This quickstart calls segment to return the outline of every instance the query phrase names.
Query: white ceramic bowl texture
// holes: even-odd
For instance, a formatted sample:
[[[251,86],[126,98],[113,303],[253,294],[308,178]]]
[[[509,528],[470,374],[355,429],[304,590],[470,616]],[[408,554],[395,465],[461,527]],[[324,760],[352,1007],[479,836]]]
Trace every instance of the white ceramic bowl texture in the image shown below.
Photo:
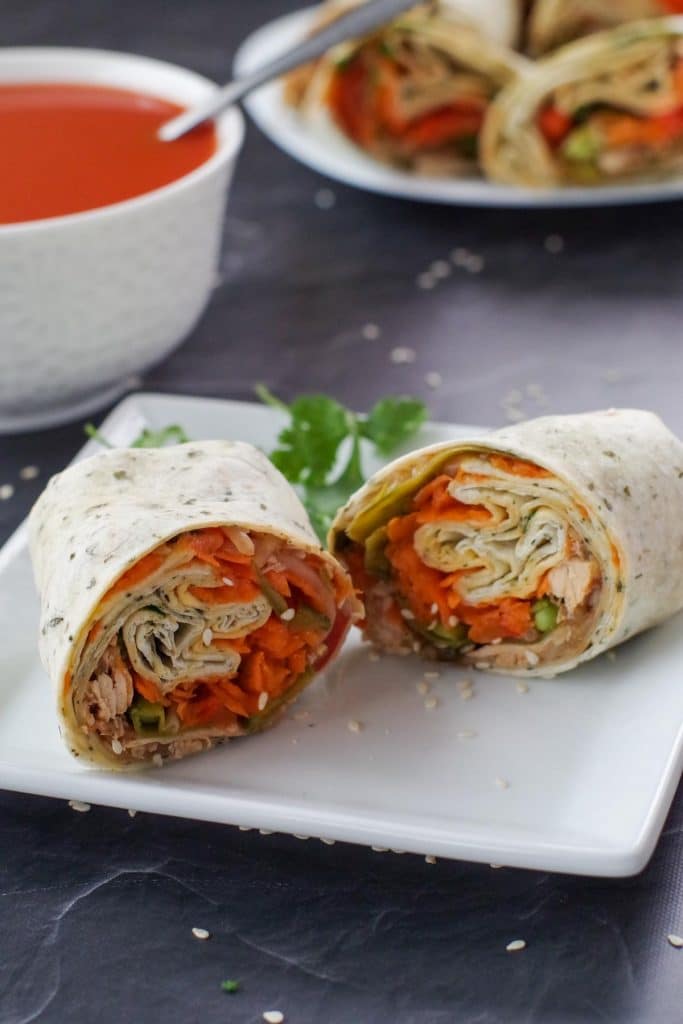
[[[233,108],[217,121],[217,153],[189,174],[157,190],[123,202],[81,213],[19,224],[0,225],[0,430],[31,428],[64,421],[104,403],[116,390],[123,390],[126,379],[163,359],[189,334],[204,310],[216,279],[227,190],[244,134],[243,116]],[[0,82],[55,81],[94,83],[130,89],[187,105],[200,101],[216,87],[213,82],[186,69],[152,59],[104,51],[61,48],[0,48]]]

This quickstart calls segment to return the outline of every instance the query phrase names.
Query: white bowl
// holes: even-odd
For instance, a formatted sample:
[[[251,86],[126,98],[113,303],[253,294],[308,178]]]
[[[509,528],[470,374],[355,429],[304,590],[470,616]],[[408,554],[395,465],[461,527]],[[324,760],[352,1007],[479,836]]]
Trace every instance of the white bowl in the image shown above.
[[[227,190],[244,134],[242,115],[233,108],[217,120],[218,151],[192,172],[163,187],[127,201],[71,215],[0,226],[0,432],[42,427],[76,418],[106,403],[126,388],[128,378],[164,358],[188,335],[204,310],[216,278]],[[0,82],[55,81],[93,83],[131,89],[185,105],[197,103],[217,87],[211,81],[188,70],[157,60],[106,51],[62,48],[0,48]]]

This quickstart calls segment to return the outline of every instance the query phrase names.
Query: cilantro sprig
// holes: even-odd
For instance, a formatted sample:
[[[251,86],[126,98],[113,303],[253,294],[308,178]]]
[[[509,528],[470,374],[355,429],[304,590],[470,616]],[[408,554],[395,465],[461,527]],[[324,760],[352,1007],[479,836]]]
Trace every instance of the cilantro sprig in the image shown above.
[[[140,434],[129,446],[133,448],[153,448],[162,447],[168,444],[187,443],[190,439],[182,427],[176,423],[156,430],[144,428]],[[85,434],[105,447],[110,448],[114,447],[104,435],[91,423],[87,423],[84,428]]]
[[[409,397],[387,397],[378,401],[368,415],[357,414],[330,397],[322,395],[304,395],[288,405],[272,394],[265,385],[259,385],[255,390],[263,402],[287,414],[291,419],[278,436],[278,447],[270,453],[270,459],[289,481],[301,488],[305,506],[318,535],[324,540],[335,513],[365,480],[362,462],[363,441],[369,442],[380,455],[389,456],[403,443],[415,435],[426,419],[427,409],[422,401]]]

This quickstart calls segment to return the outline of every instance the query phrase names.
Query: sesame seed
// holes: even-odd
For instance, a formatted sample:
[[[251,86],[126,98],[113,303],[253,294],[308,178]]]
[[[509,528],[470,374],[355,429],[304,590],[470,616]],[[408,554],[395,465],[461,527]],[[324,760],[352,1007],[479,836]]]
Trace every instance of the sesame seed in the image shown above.
[[[0,500],[9,500],[13,496],[14,492],[14,488],[12,484],[7,483],[0,486]]]
[[[120,741],[115,737],[112,741],[112,750],[114,754],[119,755],[123,752],[123,746]]]
[[[263,1013],[263,1020],[268,1024],[282,1024],[285,1018],[283,1013],[278,1010],[268,1010]]]
[[[268,836],[273,834],[272,830],[269,830],[261,828],[260,830],[259,828],[259,834],[263,836]]]
[[[675,934],[670,934],[666,937],[669,944],[675,948],[683,948],[683,937]]]
[[[357,734],[361,732],[363,727],[361,723],[357,720],[352,719],[347,722],[347,727],[350,732]]]
[[[210,935],[209,931],[203,928],[197,927],[192,927],[192,933],[194,937],[200,940],[205,940],[209,939]]]
[[[521,939],[517,939],[510,942],[506,945],[506,951],[511,952],[521,951],[526,948],[526,942]]]
[[[245,832],[251,831],[253,827],[247,826],[238,826],[239,830]]]
[[[437,282],[435,278],[430,273],[420,273],[416,280],[417,287],[422,290],[430,290],[434,288]]]
[[[163,758],[159,753],[155,753],[152,758],[152,763],[157,767],[163,767]]]
[[[430,610],[431,614],[434,615],[438,614],[439,608],[437,603],[432,603]]]
[[[519,694],[525,694],[529,692],[529,687],[526,683],[522,682],[516,682],[516,689]]]
[[[459,695],[461,700],[465,701],[473,699],[474,695],[473,690],[469,689],[461,691]]]
[[[326,845],[334,845],[336,841],[332,839],[321,837],[321,842]]]
[[[405,608],[401,610],[401,616],[406,620],[414,620],[416,615],[409,609]]]
[[[281,619],[284,621],[292,621],[294,618],[296,613],[294,608],[289,608],[281,614]]]
[[[130,818],[134,818],[137,814],[137,810],[133,809],[128,809],[128,811],[127,812]]]
[[[299,840],[305,841],[309,839],[310,837],[306,835],[300,834],[293,834],[293,837]]]
[[[75,811],[81,813],[85,813],[91,810],[91,804],[76,800],[71,800],[68,802],[70,808]]]
[[[202,641],[205,646],[210,646],[213,640],[213,633],[211,629],[207,627],[202,634]]]
[[[227,577],[223,577],[222,582],[224,585],[229,587],[234,586],[234,581]]]
[[[380,853],[388,852],[388,848],[373,845],[372,848],[371,846],[372,851]]]
[[[449,276],[451,272],[450,264],[445,260],[437,260],[432,263],[429,269],[429,272],[438,279],[443,279]]]
[[[436,680],[440,678],[441,673],[437,671],[426,671],[423,673],[425,680]]]
[[[405,346],[398,346],[391,350],[390,356],[391,362],[398,365],[401,364],[411,364],[415,362],[416,358],[416,353],[413,348]]]
[[[443,380],[442,375],[436,371],[431,371],[426,374],[424,379],[427,386],[431,389],[436,390],[441,387]]]
[[[495,782],[496,786],[502,790],[505,790],[509,788],[509,782],[501,777],[496,777]]]
[[[258,710],[260,711],[264,710],[268,702],[269,698],[268,692],[264,692],[260,693],[258,700]]]
[[[457,687],[460,692],[470,690],[474,687],[474,682],[469,678],[465,678],[457,681]]]
[[[368,323],[363,326],[361,333],[364,339],[367,340],[377,340],[381,334],[381,329],[376,323]]]
[[[421,679],[416,685],[417,692],[422,696],[426,696],[429,692],[429,685],[427,681]]]
[[[330,188],[322,188],[316,191],[314,198],[315,205],[322,210],[327,210],[333,208],[336,203],[336,195]]]
[[[563,237],[558,234],[549,234],[544,241],[544,248],[551,254],[557,254],[563,251],[565,245]]]
[[[424,706],[426,710],[432,710],[436,708],[438,704],[438,700],[435,696],[431,696],[424,700]]]
[[[477,737],[477,733],[472,730],[462,730],[457,733],[457,739],[468,739]]]
[[[453,628],[458,625],[458,620],[456,616],[454,615],[450,615],[448,619],[448,626],[452,628]]]
[[[436,864],[436,857],[432,855],[428,855],[424,857],[427,864]]]
[[[27,465],[21,469],[19,475],[21,479],[26,481],[34,479],[39,475],[39,468],[34,465]]]
[[[528,663],[531,667],[535,667],[539,662],[539,656],[536,652],[529,650],[525,650],[525,656]]]
[[[496,870],[500,869],[504,866],[496,863],[492,863],[488,866],[492,869]]]

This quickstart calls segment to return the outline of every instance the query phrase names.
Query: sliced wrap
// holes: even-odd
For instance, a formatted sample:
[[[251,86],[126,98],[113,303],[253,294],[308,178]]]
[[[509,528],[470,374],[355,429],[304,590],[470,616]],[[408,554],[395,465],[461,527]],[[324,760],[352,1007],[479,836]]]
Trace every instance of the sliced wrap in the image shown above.
[[[630,21],[663,16],[683,12],[683,0],[533,0],[527,21],[526,42],[528,52],[535,57],[545,54],[567,43],[595,32],[615,27]]]
[[[246,443],[212,441],[154,450],[113,450],[80,462],[52,479],[30,514],[30,543],[35,576],[41,599],[40,655],[55,686],[61,731],[73,753],[97,764],[117,769],[162,761],[207,749],[224,739],[260,730],[308,683],[336,652],[359,609],[348,575],[319,544],[295,492],[263,454]]]
[[[536,187],[569,185],[592,186],[645,177],[660,178],[680,173],[683,166],[683,16],[635,22],[607,32],[601,32],[569,45],[534,66],[533,72],[502,91],[489,108],[482,134],[482,161],[486,176],[504,183]]]
[[[404,456],[381,471],[353,496],[337,516],[330,532],[329,547],[347,566],[366,603],[364,630],[368,639],[387,651],[415,650],[430,658],[453,659],[501,673],[547,675],[566,671],[683,608],[683,575],[675,562],[683,551],[683,446],[653,413],[634,410],[613,411],[543,418],[509,427],[473,440],[439,444]]]
[[[482,12],[457,15],[457,5],[421,5],[368,38],[338,46],[323,59],[308,82],[298,78],[287,94],[309,119],[328,115],[349,139],[377,159],[424,173],[471,173],[477,166],[478,136],[489,103],[502,86],[516,78],[527,65],[526,59],[481,32]]]

